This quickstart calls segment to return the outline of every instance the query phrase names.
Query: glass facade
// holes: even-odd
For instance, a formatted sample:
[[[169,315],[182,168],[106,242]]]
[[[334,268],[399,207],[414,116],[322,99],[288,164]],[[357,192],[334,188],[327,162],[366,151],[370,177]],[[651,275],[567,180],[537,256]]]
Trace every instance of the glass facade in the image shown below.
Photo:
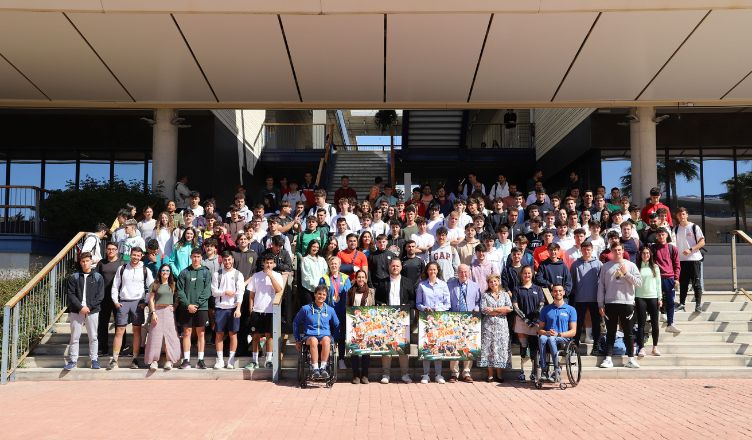
[[[42,162],[39,160],[31,160],[27,161],[21,160],[12,160],[10,170],[10,185],[19,186],[41,186],[41,178]]]
[[[730,231],[738,228],[745,230],[749,233],[752,229],[752,195],[742,190],[737,198],[733,192],[735,183],[747,173],[752,176],[752,150],[745,148],[722,148],[680,149],[675,148],[659,148],[657,160],[658,182],[666,197],[663,201],[674,211],[677,207],[682,206],[688,209],[691,221],[702,227],[708,243],[726,243],[730,241]],[[603,180],[602,184],[609,190],[615,186],[625,190],[625,183],[629,183],[629,169],[631,165],[628,149],[619,154],[604,155],[601,165]]]
[[[61,160],[47,160],[44,165],[44,182],[42,183],[42,187],[48,190],[62,190],[66,188],[68,182],[75,184],[76,172],[76,161],[74,160],[65,161]]]

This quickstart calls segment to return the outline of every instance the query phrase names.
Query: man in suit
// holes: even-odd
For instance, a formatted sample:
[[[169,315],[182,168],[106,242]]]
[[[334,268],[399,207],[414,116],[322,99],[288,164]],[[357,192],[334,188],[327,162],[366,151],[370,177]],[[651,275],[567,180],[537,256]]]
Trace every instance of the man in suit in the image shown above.
[[[456,277],[450,279],[447,284],[450,292],[450,311],[455,312],[479,312],[481,297],[481,293],[479,285],[470,279],[470,267],[464,263],[458,266]],[[473,382],[470,372],[472,367],[472,360],[465,360],[463,364],[462,381],[469,383]],[[451,375],[449,379],[450,384],[456,382],[459,378],[459,361],[450,361],[450,367]]]
[[[375,300],[377,305],[400,306],[406,306],[413,309],[415,301],[415,286],[409,279],[401,275],[402,265],[400,259],[394,258],[389,261],[389,278],[383,282],[376,286]],[[387,356],[382,356],[382,375],[381,384],[388,384],[390,380],[391,361],[393,357]],[[411,383],[411,379],[408,373],[408,354],[398,355],[400,368],[402,375],[401,379],[405,383]]]

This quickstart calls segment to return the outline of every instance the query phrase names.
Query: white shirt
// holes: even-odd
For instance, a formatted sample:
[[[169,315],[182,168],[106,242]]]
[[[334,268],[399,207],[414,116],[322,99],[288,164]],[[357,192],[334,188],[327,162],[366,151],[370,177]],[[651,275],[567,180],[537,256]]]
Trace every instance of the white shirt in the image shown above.
[[[390,277],[389,306],[397,306],[401,305],[400,293],[400,283],[401,277],[394,278]]]
[[[412,234],[410,238],[411,240],[415,241],[418,248],[428,248],[428,250],[423,252],[417,255],[425,262],[428,263],[429,261],[430,250],[433,246],[435,244],[435,240],[434,236],[427,232],[423,234]]]
[[[435,220],[428,220],[427,222],[428,232],[435,236],[436,234],[436,230],[444,225],[444,219],[443,215],[441,215]]]
[[[254,292],[253,309],[254,312],[265,313],[272,313],[273,309],[273,301],[276,294],[272,285],[270,278],[262,271],[252,275],[248,285],[248,289],[250,292]],[[284,288],[283,275],[277,272],[272,272],[272,275],[280,286]]]
[[[373,236],[374,240],[378,235],[382,234],[389,235],[389,225],[382,221],[378,221],[380,222],[372,222],[371,226],[370,226]]]
[[[602,237],[594,238],[591,235],[584,240],[591,243],[593,247],[593,256],[599,256],[605,249],[605,242]]]
[[[183,182],[177,182],[175,189],[175,200],[177,209],[186,208],[188,205],[188,201],[191,192],[189,188]]]
[[[330,225],[332,219],[336,214],[336,210],[330,204],[326,204],[322,207],[315,205],[308,211],[308,216],[312,216],[316,217],[318,209],[323,209],[326,211],[326,215],[325,222]]]
[[[84,279],[82,297],[83,297],[82,302],[82,307],[87,307],[86,298],[87,279],[90,274],[91,273],[83,273]]]
[[[286,200],[290,202],[290,206],[294,208],[299,201],[306,202],[306,198],[301,190],[297,190],[296,192],[289,192],[282,196],[282,201]]]
[[[205,213],[204,209],[201,205],[197,205],[195,208],[188,206],[188,208],[189,210],[190,208],[194,215],[194,218],[204,216]]]
[[[245,288],[244,283],[244,277],[240,272],[233,268],[228,271],[223,267],[219,270],[222,272],[220,280],[219,271],[212,274],[212,283],[211,288],[212,294],[215,298],[215,302],[216,308],[223,309],[231,309],[242,303]],[[223,293],[227,291],[232,291],[236,293],[232,296],[227,296]]]
[[[453,229],[448,229],[447,239],[448,243],[456,240],[462,241],[464,238],[464,230],[463,230],[459,228],[455,228]]]
[[[488,197],[493,200],[497,198],[505,198],[509,196],[508,182],[504,182],[504,185],[497,182],[491,188],[490,192],[488,193]]]
[[[348,229],[353,231],[357,231],[361,229],[361,225],[358,217],[355,214],[349,213],[345,215],[338,214],[334,216],[331,220],[330,225],[331,230],[336,230],[336,225],[339,218],[345,218],[347,222]]]
[[[142,237],[146,240],[155,238],[155,232],[154,230],[156,226],[156,220],[152,218],[151,220],[147,221],[146,220],[142,221],[137,224],[137,228],[140,233],[141,237]]]
[[[112,286],[111,295],[114,304],[118,304],[121,300],[127,301],[146,300],[146,292],[145,286],[148,288],[154,281],[151,271],[146,269],[146,282],[144,282],[144,275],[143,262],[139,262],[135,268],[132,264],[127,264],[124,270],[118,267]],[[121,277],[121,270],[122,272],[122,280]]]
[[[343,250],[347,248],[347,241],[346,239],[349,234],[353,234],[353,232],[349,230],[348,230],[343,233],[344,234],[339,234],[335,236],[335,240],[336,238],[338,245],[339,250]]]
[[[678,225],[676,232],[676,245],[679,251],[679,257],[680,261],[701,261],[703,257],[699,250],[693,252],[688,256],[683,254],[683,251],[691,248],[697,245],[699,240],[703,239],[704,235],[700,227],[690,222],[688,222],[687,226]]]
[[[553,240],[553,242],[559,245],[562,251],[566,252],[573,247],[575,243],[574,238],[567,235],[563,238],[558,235],[556,235]]]

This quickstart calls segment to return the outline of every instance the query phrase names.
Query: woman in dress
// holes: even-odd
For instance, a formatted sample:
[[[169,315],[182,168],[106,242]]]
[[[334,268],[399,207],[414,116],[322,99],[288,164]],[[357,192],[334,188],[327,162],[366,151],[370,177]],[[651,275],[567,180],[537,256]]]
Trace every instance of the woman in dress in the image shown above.
[[[315,239],[309,242],[306,254],[301,260],[301,265],[300,300],[302,304],[308,304],[313,302],[313,293],[321,278],[328,271],[328,266],[325,259],[319,255],[320,247],[319,241]]]
[[[348,307],[358,307],[371,306],[375,305],[374,293],[374,289],[368,287],[368,274],[362,270],[356,272],[354,283],[348,292],[347,297],[347,303]],[[370,355],[365,355],[359,356],[353,355],[351,358],[352,376],[352,384],[369,384],[368,373],[370,362]]]
[[[661,354],[658,348],[659,330],[660,325],[659,316],[659,310],[662,305],[662,293],[660,272],[656,263],[654,254],[650,247],[644,246],[640,249],[639,267],[642,280],[642,286],[635,288],[635,319],[637,323],[637,333],[636,340],[638,351],[637,357],[641,358],[645,356],[645,347],[644,349],[646,318],[648,314],[650,316],[652,333],[651,338],[653,346],[651,354],[654,356],[660,356]]]
[[[166,361],[164,365],[164,370],[171,370],[174,363],[179,362],[181,345],[176,330],[174,319],[174,309],[176,280],[169,265],[164,264],[159,269],[158,278],[151,284],[148,302],[151,313],[151,321],[143,359],[151,371],[155,371],[158,367],[158,363],[164,342],[166,357]]]
[[[490,274],[487,279],[489,289],[481,297],[482,328],[481,335],[481,354],[478,367],[488,367],[488,382],[492,382],[494,378],[494,368],[496,371],[496,381],[503,382],[502,369],[511,367],[511,350],[509,330],[506,315],[512,311],[512,305],[510,295],[501,289],[501,281],[499,274]]]
[[[449,311],[451,306],[450,301],[450,293],[447,283],[441,279],[441,271],[437,262],[429,262],[426,266],[422,275],[422,280],[418,285],[416,292],[416,307],[419,311],[428,312],[434,312]],[[435,381],[440,384],[444,384],[445,380],[442,375],[442,360],[434,360],[435,376]],[[421,379],[421,384],[427,384],[430,380],[430,370],[431,362],[428,360],[423,360],[423,375]]]

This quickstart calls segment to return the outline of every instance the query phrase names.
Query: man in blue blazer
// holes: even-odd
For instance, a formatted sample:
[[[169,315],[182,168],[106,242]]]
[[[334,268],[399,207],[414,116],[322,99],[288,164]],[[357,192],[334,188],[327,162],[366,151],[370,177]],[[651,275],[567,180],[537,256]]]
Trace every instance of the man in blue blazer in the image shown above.
[[[456,277],[450,279],[447,284],[450,292],[450,311],[455,312],[479,312],[481,297],[481,292],[478,284],[470,279],[470,267],[464,263],[458,266]],[[462,381],[469,383],[473,382],[470,372],[472,365],[472,360],[467,360],[463,362]],[[451,375],[449,379],[450,384],[456,382],[459,378],[459,361],[450,361],[450,367]]]

